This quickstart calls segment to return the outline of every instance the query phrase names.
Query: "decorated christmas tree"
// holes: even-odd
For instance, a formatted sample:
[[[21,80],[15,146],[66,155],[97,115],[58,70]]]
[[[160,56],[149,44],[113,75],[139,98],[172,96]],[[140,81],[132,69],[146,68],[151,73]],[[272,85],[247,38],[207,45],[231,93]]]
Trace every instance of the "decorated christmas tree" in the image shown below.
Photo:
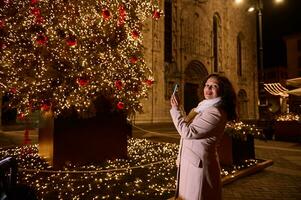
[[[55,0],[1,0],[0,5],[0,73],[1,92],[10,94],[11,106],[18,109],[19,116],[24,116],[35,110],[47,110],[52,109],[56,115],[67,109],[73,108],[80,113],[87,111],[90,107],[91,102],[100,95],[104,96],[111,100],[113,108],[123,110],[128,114],[142,110],[140,100],[147,97],[148,88],[153,84],[152,73],[144,61],[142,41],[143,22],[148,16],[158,20],[162,14],[159,8],[158,1],[146,0]]]

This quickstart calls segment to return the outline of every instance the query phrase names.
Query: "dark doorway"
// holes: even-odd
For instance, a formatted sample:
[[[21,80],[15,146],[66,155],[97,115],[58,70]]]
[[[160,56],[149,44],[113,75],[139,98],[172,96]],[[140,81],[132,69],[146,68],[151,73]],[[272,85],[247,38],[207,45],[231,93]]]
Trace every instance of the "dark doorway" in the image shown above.
[[[184,109],[186,113],[189,113],[192,108],[196,107],[199,101],[198,94],[198,89],[199,85],[197,84],[189,83],[185,83],[184,90]]]
[[[184,109],[187,114],[189,113],[192,108],[196,107],[202,96],[200,92],[202,82],[208,74],[208,72],[206,68],[200,61],[196,60],[192,60],[188,65],[186,69],[185,70],[185,78],[184,93]]]

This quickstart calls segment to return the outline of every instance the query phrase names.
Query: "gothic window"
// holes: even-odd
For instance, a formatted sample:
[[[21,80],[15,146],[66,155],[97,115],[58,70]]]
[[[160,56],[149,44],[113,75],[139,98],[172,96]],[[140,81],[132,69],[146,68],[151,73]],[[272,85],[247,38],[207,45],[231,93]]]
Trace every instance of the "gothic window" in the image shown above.
[[[187,53],[191,53],[192,48],[191,45],[193,37],[192,38],[193,28],[192,30],[193,23],[191,18],[187,17],[188,18],[184,18],[182,22],[181,20],[181,27],[183,36],[182,37],[182,41],[183,52]]]
[[[199,18],[199,14],[197,13],[195,13],[193,17],[193,24],[192,29],[193,27],[193,31],[192,38],[193,36],[192,44],[191,44],[193,47],[193,53],[198,54],[200,53],[200,31]]]
[[[172,1],[170,0],[165,0],[164,3],[164,27],[165,25],[164,39],[165,43],[164,48],[164,58],[165,62],[167,62],[171,63],[172,61]]]
[[[238,76],[242,76],[242,37],[240,33],[237,37],[237,74]]]
[[[191,49],[192,49],[191,47],[191,43],[193,42],[191,42],[193,38],[192,39],[193,31],[192,33],[193,23],[192,21],[189,17],[184,19],[184,27],[183,31],[184,30],[183,34],[184,36],[183,41],[184,39],[184,49],[186,53],[190,53],[192,52]]]
[[[213,41],[213,72],[218,72],[219,66],[219,61],[220,57],[219,53],[220,39],[219,37],[220,33],[220,19],[217,13],[213,17],[213,39],[212,37]]]

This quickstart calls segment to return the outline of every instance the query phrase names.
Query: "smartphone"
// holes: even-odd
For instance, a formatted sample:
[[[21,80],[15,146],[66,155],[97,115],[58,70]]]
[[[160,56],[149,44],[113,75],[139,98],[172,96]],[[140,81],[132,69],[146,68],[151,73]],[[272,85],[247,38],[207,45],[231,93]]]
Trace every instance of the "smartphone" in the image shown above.
[[[172,95],[176,95],[175,94],[178,90],[179,85],[177,84],[175,84]]]

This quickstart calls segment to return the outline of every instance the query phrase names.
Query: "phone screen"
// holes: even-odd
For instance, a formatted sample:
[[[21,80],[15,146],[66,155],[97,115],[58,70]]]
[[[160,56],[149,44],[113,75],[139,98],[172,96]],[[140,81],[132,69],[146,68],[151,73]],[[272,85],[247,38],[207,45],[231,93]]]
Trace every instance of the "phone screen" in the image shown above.
[[[176,95],[175,94],[178,90],[179,85],[177,84],[175,84],[174,89],[172,95]]]

